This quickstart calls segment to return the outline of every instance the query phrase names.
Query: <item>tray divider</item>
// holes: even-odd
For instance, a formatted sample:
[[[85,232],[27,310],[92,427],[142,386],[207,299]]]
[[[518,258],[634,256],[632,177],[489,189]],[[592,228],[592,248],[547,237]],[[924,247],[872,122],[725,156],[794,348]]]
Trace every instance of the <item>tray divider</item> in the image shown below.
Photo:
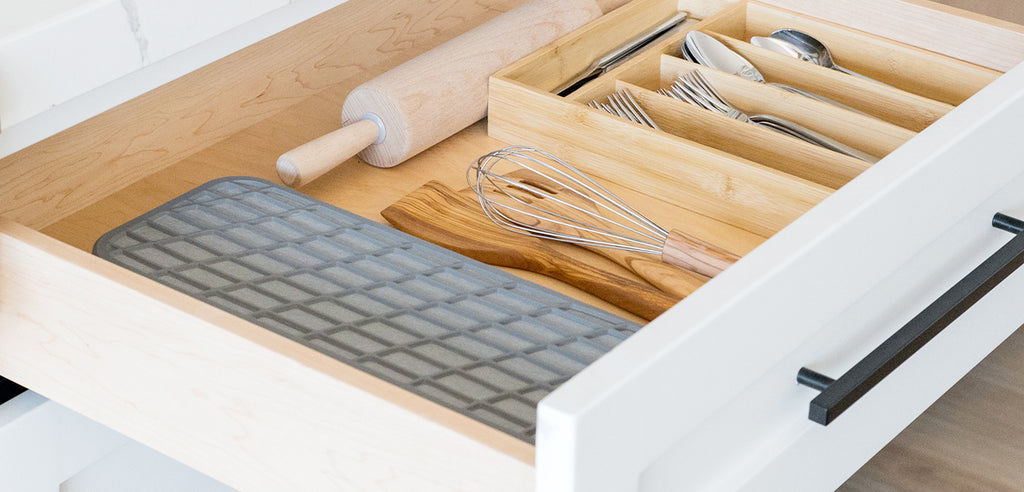
[[[821,147],[719,114],[692,105],[657,93],[651,90],[620,81],[616,88],[629,90],[640,105],[661,128],[664,132],[724,151],[740,157],[831,188],[839,188],[868,168],[870,164],[864,161],[825,149]]]
[[[735,36],[739,36],[746,31],[747,20],[746,17],[748,8],[745,3],[741,1],[733,4],[723,9],[715,14],[704,19],[692,29],[696,30],[710,30]],[[678,49],[681,42],[681,38],[674,48]]]

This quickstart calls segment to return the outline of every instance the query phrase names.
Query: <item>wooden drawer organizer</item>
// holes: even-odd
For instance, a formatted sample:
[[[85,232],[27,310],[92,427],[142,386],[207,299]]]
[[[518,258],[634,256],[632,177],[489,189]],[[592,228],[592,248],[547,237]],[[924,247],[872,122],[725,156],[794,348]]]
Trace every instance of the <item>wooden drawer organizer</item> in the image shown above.
[[[862,161],[689,105],[656,93],[683,72],[700,70],[729,102],[749,114],[772,114],[820,132],[871,155],[884,157],[999,76],[1000,72],[757,2],[740,2],[702,20],[692,21],[647,51],[562,99],[549,91],[585,69],[586,63],[682,8],[675,0],[636,0],[495,75],[490,82],[489,133],[496,138],[549,150],[591,174],[762,237],[769,237],[872,165]],[[752,62],[768,81],[792,85],[820,94],[872,116],[850,111],[684,61],[679,49],[689,30],[707,32]],[[780,55],[747,43],[751,36],[765,36],[780,28],[796,28],[822,39],[842,66],[890,84],[886,86]],[[663,131],[652,130],[585,105],[620,89],[628,89]],[[728,239],[711,236],[704,238],[729,249]],[[686,224],[667,223],[668,227],[686,228]]]

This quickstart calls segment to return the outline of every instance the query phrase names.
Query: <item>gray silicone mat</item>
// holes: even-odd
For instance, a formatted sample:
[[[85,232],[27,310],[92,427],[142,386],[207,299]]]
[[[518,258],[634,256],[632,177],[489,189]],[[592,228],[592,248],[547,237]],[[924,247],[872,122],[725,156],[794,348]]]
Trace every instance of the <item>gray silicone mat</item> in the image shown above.
[[[102,236],[93,248],[95,254],[186,293],[528,442],[534,440],[537,402],[554,389],[638,329],[638,325],[502,271],[268,181],[243,176],[212,181]]]

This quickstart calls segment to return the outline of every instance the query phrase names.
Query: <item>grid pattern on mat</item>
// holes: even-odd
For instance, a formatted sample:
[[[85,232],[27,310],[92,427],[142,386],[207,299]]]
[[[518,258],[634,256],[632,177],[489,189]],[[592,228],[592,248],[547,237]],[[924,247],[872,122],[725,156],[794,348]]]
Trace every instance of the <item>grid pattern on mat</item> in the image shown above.
[[[209,182],[105,235],[95,244],[94,253],[337,359],[528,442],[534,441],[537,403],[551,391],[634,332],[640,326],[507,273],[270,182],[253,178],[225,178]]]

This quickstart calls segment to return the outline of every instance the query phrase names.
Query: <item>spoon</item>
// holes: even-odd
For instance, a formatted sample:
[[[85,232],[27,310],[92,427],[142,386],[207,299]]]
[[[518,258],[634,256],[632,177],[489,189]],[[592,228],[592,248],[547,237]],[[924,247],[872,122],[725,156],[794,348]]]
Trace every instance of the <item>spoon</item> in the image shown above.
[[[804,56],[804,54],[791,43],[780,39],[769,37],[754,36],[750,38],[750,43],[755,46],[807,62],[814,62],[809,58]]]
[[[688,55],[698,64],[760,83],[767,82],[763,76],[752,63],[709,35],[699,31],[691,31],[686,34],[684,45],[684,58]]]
[[[769,83],[760,72],[751,62],[722,43],[709,35],[699,31],[691,31],[686,34],[685,40],[681,49],[684,59],[714,69],[739,76],[752,81],[769,85],[850,111],[863,114],[863,112],[825,97],[806,90],[780,83]]]
[[[762,45],[751,39],[752,44],[828,68],[880,84],[889,85],[879,81],[839,66],[833,59],[829,50],[821,41],[806,33],[791,29],[781,29],[771,33],[769,38],[776,41]]]

